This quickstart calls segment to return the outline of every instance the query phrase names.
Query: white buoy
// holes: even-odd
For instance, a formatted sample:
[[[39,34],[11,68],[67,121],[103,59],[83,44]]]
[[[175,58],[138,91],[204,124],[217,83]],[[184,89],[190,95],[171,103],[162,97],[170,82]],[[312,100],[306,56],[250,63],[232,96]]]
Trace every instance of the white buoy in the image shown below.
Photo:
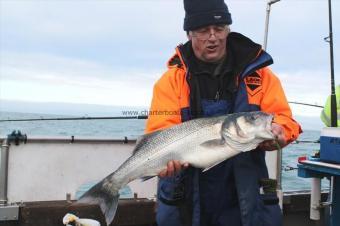
[[[73,214],[67,213],[63,218],[63,224],[67,226],[72,226],[69,224],[75,222],[75,225],[78,226],[100,226],[100,223],[97,221],[92,219],[88,219],[82,218],[84,219],[79,218]]]

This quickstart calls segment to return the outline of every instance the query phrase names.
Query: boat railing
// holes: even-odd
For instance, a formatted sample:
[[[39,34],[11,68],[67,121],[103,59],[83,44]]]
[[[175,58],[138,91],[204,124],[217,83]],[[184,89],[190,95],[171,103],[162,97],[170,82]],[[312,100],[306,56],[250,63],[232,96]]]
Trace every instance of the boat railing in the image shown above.
[[[131,155],[137,139],[129,139],[125,137],[121,139],[70,136],[66,137],[27,137],[21,134],[13,134],[10,136],[0,138],[1,145],[0,174],[0,219],[16,219],[8,215],[17,217],[18,209],[14,212],[9,210],[21,203],[41,201],[75,200],[78,192],[85,186],[93,185],[115,170]],[[136,197],[154,199],[156,193],[157,177],[145,182],[135,181],[131,182],[129,186]]]

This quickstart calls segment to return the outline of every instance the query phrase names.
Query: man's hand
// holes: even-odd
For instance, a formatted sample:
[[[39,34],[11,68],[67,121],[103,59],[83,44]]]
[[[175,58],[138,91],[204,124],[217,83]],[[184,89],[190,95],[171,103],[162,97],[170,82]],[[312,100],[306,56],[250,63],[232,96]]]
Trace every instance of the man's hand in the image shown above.
[[[282,148],[287,145],[287,143],[285,139],[284,130],[282,126],[276,123],[272,123],[272,133],[274,134],[275,138],[275,140],[266,141],[262,142],[259,146],[260,149],[267,151],[271,151],[276,150],[278,149],[277,144],[277,142],[280,146]]]
[[[167,165],[167,169],[164,170],[159,173],[159,177],[171,177],[175,175],[181,171],[182,169],[186,169],[189,165],[188,163],[181,164],[180,161],[176,160],[171,160],[173,161],[169,161]]]

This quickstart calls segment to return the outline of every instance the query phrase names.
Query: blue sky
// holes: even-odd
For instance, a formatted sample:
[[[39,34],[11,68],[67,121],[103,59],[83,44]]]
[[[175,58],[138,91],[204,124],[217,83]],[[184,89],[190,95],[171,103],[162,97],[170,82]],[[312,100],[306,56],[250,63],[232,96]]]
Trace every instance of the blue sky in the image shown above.
[[[56,0],[0,0],[0,100],[16,100],[25,101],[79,103],[111,105],[148,106],[151,100],[152,86],[165,70],[167,59],[173,55],[176,44],[186,42],[186,35],[182,28],[184,15],[183,2],[179,0]],[[329,45],[322,39],[328,35],[328,9],[327,1],[319,0],[282,0],[272,6],[268,45],[268,52],[273,56],[275,63],[272,68],[281,80],[289,100],[323,105],[324,100],[330,91]],[[266,0],[226,0],[233,18],[231,30],[243,33],[259,43],[263,44]],[[333,23],[336,83],[339,83],[340,24],[340,0],[333,0]],[[319,109],[291,105],[295,114],[312,116],[319,115]]]

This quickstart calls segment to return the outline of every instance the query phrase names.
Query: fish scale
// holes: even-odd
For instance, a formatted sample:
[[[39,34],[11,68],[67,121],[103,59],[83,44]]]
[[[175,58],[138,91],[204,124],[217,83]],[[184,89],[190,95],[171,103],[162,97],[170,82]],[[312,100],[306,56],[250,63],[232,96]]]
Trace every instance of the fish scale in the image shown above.
[[[171,128],[164,133],[160,134],[158,133],[152,136],[152,142],[147,142],[151,139],[147,135],[137,144],[135,149],[139,149],[139,144],[142,143],[144,147],[143,152],[139,151],[136,151],[133,157],[129,159],[118,169],[114,175],[117,178],[127,177],[130,180],[137,178],[141,175],[145,174],[156,175],[157,171],[164,169],[164,167],[159,167],[166,165],[167,162],[175,159],[182,160],[181,155],[187,150],[194,152],[198,150],[193,148],[198,146],[203,138],[208,139],[216,139],[221,137],[220,132],[213,127],[217,124],[220,127],[227,116],[216,118],[207,118],[190,121],[183,126],[176,126]],[[142,166],[148,170],[142,172],[138,169]],[[140,159],[142,157],[146,160],[141,163]],[[171,145],[179,141],[174,148]],[[160,159],[156,157],[160,155],[164,156]],[[126,171],[130,171],[129,176],[128,177]],[[176,148],[178,146],[182,147],[180,149]],[[173,139],[175,135],[177,139]],[[131,172],[134,167],[135,170]]]

